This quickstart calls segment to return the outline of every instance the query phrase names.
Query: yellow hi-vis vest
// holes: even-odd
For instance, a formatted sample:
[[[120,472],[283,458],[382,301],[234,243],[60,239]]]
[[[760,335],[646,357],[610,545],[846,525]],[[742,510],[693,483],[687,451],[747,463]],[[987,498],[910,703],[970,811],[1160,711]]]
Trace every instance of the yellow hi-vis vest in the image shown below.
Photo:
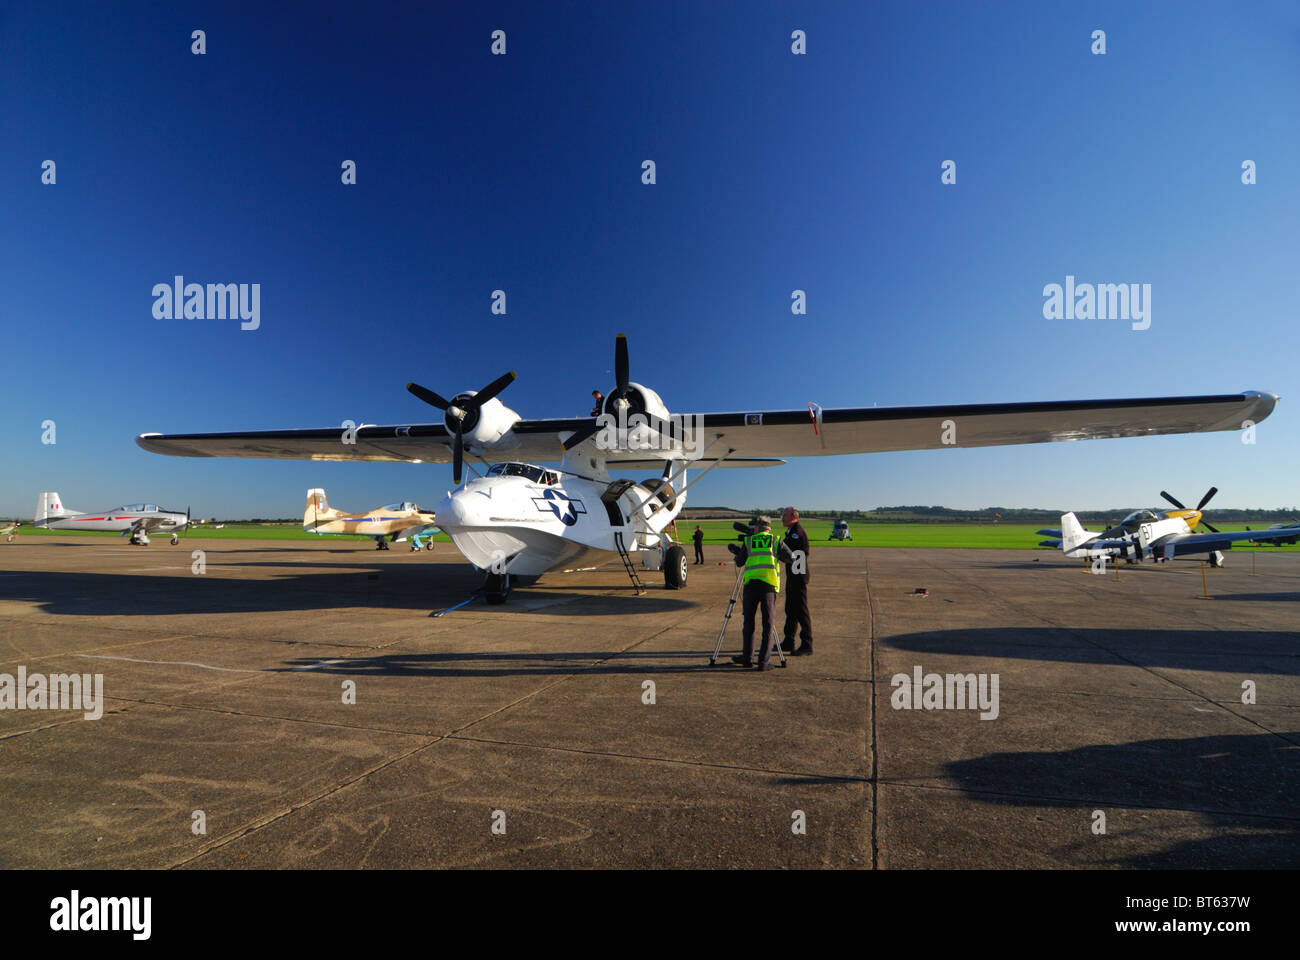
[[[776,554],[778,548],[775,536],[769,532],[756,534],[746,538],[746,548],[748,552],[744,570],[744,583],[756,580],[770,584],[776,592],[780,592],[779,569]]]

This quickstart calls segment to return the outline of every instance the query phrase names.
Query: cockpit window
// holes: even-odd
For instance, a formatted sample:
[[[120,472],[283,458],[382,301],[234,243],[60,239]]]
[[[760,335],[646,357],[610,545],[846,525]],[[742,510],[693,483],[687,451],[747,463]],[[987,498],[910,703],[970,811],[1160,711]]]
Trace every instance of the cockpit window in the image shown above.
[[[538,467],[527,464],[511,462],[494,464],[488,469],[487,476],[519,476],[536,483],[542,481],[545,471]]]
[[[1122,522],[1122,525],[1139,524],[1156,521],[1160,518],[1156,513],[1150,510],[1138,510],[1126,516]]]

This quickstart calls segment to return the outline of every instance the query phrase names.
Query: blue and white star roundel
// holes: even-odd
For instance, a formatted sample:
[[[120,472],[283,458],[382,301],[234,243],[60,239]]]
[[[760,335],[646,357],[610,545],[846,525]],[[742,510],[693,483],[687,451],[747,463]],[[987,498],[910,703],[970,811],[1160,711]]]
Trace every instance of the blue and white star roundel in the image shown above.
[[[566,525],[571,526],[577,523],[578,514],[587,514],[585,507],[580,499],[569,498],[566,494],[553,490],[547,489],[542,496],[532,498],[539,512],[551,512]]]

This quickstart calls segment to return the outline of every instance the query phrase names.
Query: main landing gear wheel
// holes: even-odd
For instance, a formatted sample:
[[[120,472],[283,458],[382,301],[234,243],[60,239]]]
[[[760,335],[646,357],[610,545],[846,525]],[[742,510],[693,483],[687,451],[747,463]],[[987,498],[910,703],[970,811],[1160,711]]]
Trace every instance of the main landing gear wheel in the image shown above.
[[[686,554],[683,548],[676,544],[667,550],[664,563],[664,574],[665,584],[668,589],[681,589],[686,585],[689,566]]]
[[[177,545],[179,542],[178,536],[174,535],[171,537],[170,544],[173,545]]]
[[[511,589],[509,574],[503,574],[489,573],[485,581],[484,592],[485,599],[488,604],[497,605],[505,603]]]

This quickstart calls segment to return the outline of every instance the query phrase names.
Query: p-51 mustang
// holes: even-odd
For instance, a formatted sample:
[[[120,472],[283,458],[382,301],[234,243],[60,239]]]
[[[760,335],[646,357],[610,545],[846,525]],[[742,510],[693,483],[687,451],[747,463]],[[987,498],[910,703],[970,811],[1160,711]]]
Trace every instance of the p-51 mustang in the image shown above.
[[[364,535],[376,540],[376,549],[387,550],[388,543],[412,539],[412,550],[420,549],[418,537],[437,526],[434,513],[422,510],[414,503],[402,502],[380,507],[361,514],[347,514],[329,506],[324,488],[308,489],[302,529],[318,534],[341,534]]]
[[[122,536],[130,535],[130,543],[134,545],[149,545],[149,533],[171,533],[171,544],[178,544],[178,535],[189,523],[190,509],[183,513],[161,509],[156,504],[144,503],[122,506],[102,512],[85,513],[66,510],[57,492],[42,492],[39,497],[33,526],[52,529],[120,532]]]
[[[1260,537],[1258,531],[1220,532],[1202,517],[1202,509],[1218,490],[1212,486],[1194,509],[1189,509],[1165,491],[1160,495],[1178,509],[1160,515],[1152,510],[1136,510],[1117,525],[1099,533],[1085,530],[1073,512],[1062,515],[1060,530],[1040,530],[1039,535],[1056,535],[1060,538],[1044,541],[1039,545],[1059,547],[1068,557],[1085,559],[1106,558],[1122,559],[1132,564],[1147,559],[1162,561],[1194,554],[1207,554],[1212,567],[1223,566],[1222,550],[1231,549],[1233,543]],[[1199,524],[1210,533],[1193,533]]]
[[[626,337],[618,335],[615,350],[616,383],[597,418],[525,420],[496,398],[516,377],[511,371],[481,389],[446,398],[412,383],[407,390],[443,412],[443,423],[204,434],[142,434],[136,442],[147,451],[175,456],[394,461],[452,463],[456,487],[436,507],[437,521],[463,555],[486,575],[485,592],[489,602],[503,602],[514,578],[533,578],[569,564],[587,550],[615,551],[639,586],[630,554],[639,554],[645,569],[662,569],[667,588],[684,587],[689,569],[685,552],[673,538],[670,525],[684,507],[687,489],[714,468],[773,466],[786,458],[1230,430],[1261,421],[1273,411],[1277,396],[1262,392],[1198,397],[824,410],[811,403],[808,410],[671,415],[657,392],[631,380]],[[491,464],[486,474],[461,484],[465,455]],[[659,476],[637,481],[625,476],[634,471],[660,468]],[[688,482],[687,468],[703,466]],[[558,470],[538,465],[560,460]]]

